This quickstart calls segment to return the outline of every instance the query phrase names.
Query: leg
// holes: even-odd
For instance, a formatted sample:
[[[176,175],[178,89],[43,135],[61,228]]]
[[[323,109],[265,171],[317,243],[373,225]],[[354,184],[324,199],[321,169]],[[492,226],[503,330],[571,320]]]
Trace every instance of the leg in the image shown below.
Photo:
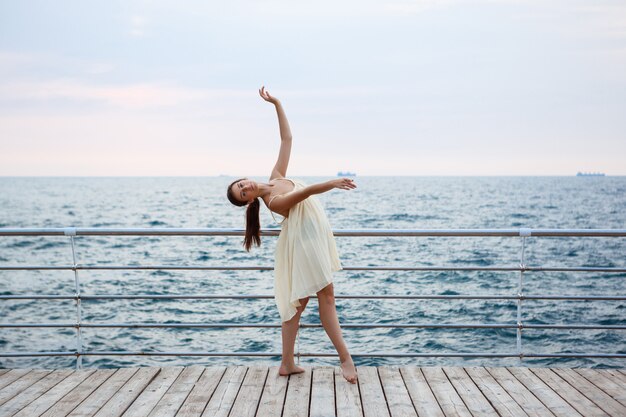
[[[336,311],[333,283],[331,283],[317,293],[319,304],[319,311],[322,324],[326,332],[338,353],[344,378],[350,382],[355,383],[357,379],[356,369],[344,340],[342,334]]]
[[[294,359],[294,346],[299,326],[300,317],[308,302],[309,298],[299,299],[300,305],[297,309],[297,313],[289,320],[282,323],[282,361],[279,370],[279,374],[285,376],[294,373],[304,372],[303,368],[296,366]]]

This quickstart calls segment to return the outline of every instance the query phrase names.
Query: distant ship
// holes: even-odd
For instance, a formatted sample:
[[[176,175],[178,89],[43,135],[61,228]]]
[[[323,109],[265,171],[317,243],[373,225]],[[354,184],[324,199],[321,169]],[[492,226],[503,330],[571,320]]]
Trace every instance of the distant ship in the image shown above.
[[[605,176],[605,173],[595,172],[579,172],[575,175],[578,176],[599,176]]]
[[[337,174],[337,176],[341,177],[356,176],[356,173],[347,171],[339,171]]]

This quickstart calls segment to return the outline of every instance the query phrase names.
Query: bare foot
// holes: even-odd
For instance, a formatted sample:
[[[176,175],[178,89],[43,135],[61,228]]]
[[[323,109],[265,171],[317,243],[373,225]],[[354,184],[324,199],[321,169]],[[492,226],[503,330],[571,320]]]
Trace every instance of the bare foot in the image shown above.
[[[287,376],[291,374],[295,374],[305,372],[305,369],[296,365],[292,365],[288,366],[282,363],[279,369],[279,375],[283,376]]]
[[[341,362],[341,368],[343,376],[348,382],[353,383],[353,384],[357,382],[357,372],[353,362],[351,358],[343,362]]]

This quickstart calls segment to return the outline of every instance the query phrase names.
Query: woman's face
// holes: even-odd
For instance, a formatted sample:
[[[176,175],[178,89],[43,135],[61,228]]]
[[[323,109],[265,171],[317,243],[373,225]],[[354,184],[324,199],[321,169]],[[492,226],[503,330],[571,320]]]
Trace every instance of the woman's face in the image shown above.
[[[244,179],[237,182],[232,185],[231,190],[234,196],[237,200],[242,202],[249,203],[253,201],[258,195],[258,184],[252,180]]]

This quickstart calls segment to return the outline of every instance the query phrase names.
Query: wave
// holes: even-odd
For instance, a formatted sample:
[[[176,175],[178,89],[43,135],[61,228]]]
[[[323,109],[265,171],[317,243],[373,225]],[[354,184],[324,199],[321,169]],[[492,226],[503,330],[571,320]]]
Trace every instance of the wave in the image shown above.
[[[393,214],[386,217],[386,220],[391,221],[405,221],[415,222],[421,220],[440,220],[441,218],[435,215],[420,215],[416,214],[396,213],[398,214]]]
[[[148,221],[148,225],[153,226],[166,226],[169,225],[165,222],[160,221],[156,220],[154,220],[149,222]]]

